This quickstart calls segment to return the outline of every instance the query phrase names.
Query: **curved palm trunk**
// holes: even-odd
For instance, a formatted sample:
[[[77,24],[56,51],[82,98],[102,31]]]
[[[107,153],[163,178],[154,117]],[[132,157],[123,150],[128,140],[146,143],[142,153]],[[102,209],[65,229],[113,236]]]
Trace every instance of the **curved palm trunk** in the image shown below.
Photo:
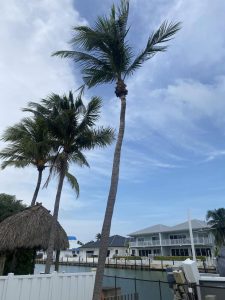
[[[121,100],[120,123],[118,136],[116,145],[114,153],[113,166],[112,171],[110,188],[108,198],[102,230],[101,234],[100,247],[99,253],[98,264],[95,281],[93,296],[92,300],[100,300],[102,284],[103,280],[105,263],[106,257],[107,257],[108,243],[110,233],[111,223],[117,191],[118,186],[119,174],[120,163],[121,151],[123,139],[125,128],[125,123],[126,101],[126,97],[122,95]]]
[[[31,206],[35,205],[39,191],[42,179],[42,175],[43,169],[38,169],[38,179],[35,191],[32,199]]]
[[[65,159],[63,164],[62,169],[60,173],[59,180],[56,197],[55,200],[54,210],[52,223],[49,240],[47,252],[47,256],[45,268],[45,272],[46,274],[50,273],[50,269],[53,262],[53,255],[55,238],[57,225],[58,216],[59,208],[60,201],[63,184],[66,172],[66,159]]]

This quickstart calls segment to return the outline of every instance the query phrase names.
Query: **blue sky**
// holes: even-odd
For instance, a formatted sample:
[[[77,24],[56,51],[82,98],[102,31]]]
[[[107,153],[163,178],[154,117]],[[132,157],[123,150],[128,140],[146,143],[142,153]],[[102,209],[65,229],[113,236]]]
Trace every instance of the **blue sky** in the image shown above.
[[[182,22],[182,29],[171,43],[167,52],[156,56],[127,81],[129,93],[127,99],[127,125],[123,149],[120,182],[111,233],[124,235],[142,228],[158,223],[169,225],[184,221],[187,217],[187,209],[192,208],[192,217],[204,219],[207,210],[225,206],[225,37],[224,33],[225,23],[224,14],[225,4],[223,0],[212,1],[178,0],[166,1],[130,0],[130,21],[131,27],[129,39],[137,51],[141,50],[149,34],[165,19]],[[70,61],[62,60],[49,56],[56,50],[69,49],[68,42],[72,36],[71,27],[80,24],[93,24],[96,14],[106,14],[113,1],[87,0],[80,1],[62,0],[20,1],[10,0],[2,4],[1,30],[0,67],[1,102],[0,121],[0,133],[8,126],[20,120],[23,114],[20,110],[29,101],[37,101],[52,92],[61,93],[76,89],[80,83],[79,68]],[[110,178],[113,150],[113,146],[107,149],[87,153],[91,167],[90,169],[74,167],[71,169],[80,182],[81,194],[78,201],[66,183],[63,192],[60,213],[60,221],[68,233],[76,235],[82,241],[92,240],[101,229]],[[29,203],[34,189],[37,173],[31,168],[20,170],[11,168],[0,172],[0,192],[12,194]],[[102,118],[99,124],[109,125],[117,129],[118,124],[119,102],[114,95],[114,85],[105,85],[87,92],[85,96],[86,101],[96,94],[103,98]],[[46,190],[41,190],[39,201],[49,208],[53,208],[56,183],[55,179]]]

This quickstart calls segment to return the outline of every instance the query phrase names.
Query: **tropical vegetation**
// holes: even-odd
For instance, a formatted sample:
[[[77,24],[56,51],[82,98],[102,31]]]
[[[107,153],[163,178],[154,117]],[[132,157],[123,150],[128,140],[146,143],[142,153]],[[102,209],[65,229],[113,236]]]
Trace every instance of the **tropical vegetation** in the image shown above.
[[[14,125],[7,128],[3,134],[2,140],[8,144],[4,149],[0,151],[0,157],[3,161],[1,165],[2,169],[7,167],[12,166],[19,168],[23,168],[29,166],[33,166],[37,169],[38,173],[38,178],[35,190],[32,198],[31,205],[35,204],[40,189],[42,178],[42,174],[51,159],[51,150],[52,146],[49,138],[48,129],[43,119],[39,117],[35,117],[33,118],[25,118],[19,123]]]
[[[206,217],[207,223],[210,227],[213,234],[215,238],[215,242],[216,246],[220,248],[220,247],[225,245],[225,208],[217,208],[219,209],[209,210],[207,213]]]
[[[96,128],[96,123],[100,116],[100,111],[102,103],[101,99],[94,96],[86,106],[84,105],[80,94],[74,99],[72,92],[70,92],[68,96],[65,95],[61,96],[53,94],[41,101],[41,103],[30,102],[26,110],[43,119],[46,123],[54,146],[55,156],[50,167],[50,171],[46,185],[52,176],[58,175],[58,184],[54,207],[52,228],[50,233],[45,272],[49,273],[52,262],[56,227],[58,217],[59,207],[64,180],[66,178],[73,189],[75,189],[78,197],[79,193],[79,185],[76,177],[69,173],[69,167],[74,163],[80,166],[89,166],[88,162],[85,156],[84,151],[90,150],[99,147],[105,147],[110,144],[111,144],[114,139],[114,131],[109,127],[104,128],[100,127]]]
[[[22,203],[22,200],[17,200],[15,195],[11,195],[3,193],[0,193],[0,222],[12,215],[25,209],[26,207],[26,205]]]
[[[98,17],[96,21],[92,27],[84,25],[75,27],[72,42],[73,50],[62,50],[53,54],[63,58],[70,58],[80,65],[85,85],[89,88],[100,84],[109,83],[116,83],[115,94],[120,100],[121,109],[120,110],[120,119],[119,130],[114,155],[112,173],[107,205],[101,235],[101,241],[98,265],[95,282],[93,300],[99,300],[104,272],[108,241],[110,233],[111,223],[118,186],[121,151],[125,128],[126,102],[126,98],[128,91],[126,84],[126,79],[130,76],[146,62],[158,53],[166,51],[167,47],[166,43],[175,35],[180,28],[180,23],[168,23],[166,20],[155,32],[151,33],[143,50],[137,55],[128,40],[128,34],[130,31],[130,26],[128,26],[129,4],[129,0],[121,0],[119,7],[112,6],[109,16]]]

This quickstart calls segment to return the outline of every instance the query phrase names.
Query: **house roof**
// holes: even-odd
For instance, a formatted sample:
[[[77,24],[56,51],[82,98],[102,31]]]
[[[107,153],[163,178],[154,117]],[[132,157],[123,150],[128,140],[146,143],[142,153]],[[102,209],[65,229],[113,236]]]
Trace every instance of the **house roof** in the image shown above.
[[[129,238],[126,238],[122,236],[118,235],[114,235],[110,237],[109,238],[109,246],[107,247],[126,247],[127,242],[129,242]],[[100,246],[100,241],[93,241],[89,242],[80,247],[80,249],[87,248],[99,248]]]
[[[136,236],[149,234],[153,233],[172,232],[180,231],[185,230],[189,230],[189,225],[187,220],[186,222],[180,223],[176,225],[172,226],[168,226],[160,224],[149,227],[143,229],[129,234],[129,236]],[[206,222],[201,220],[194,219],[192,220],[191,221],[193,231],[195,229],[209,228],[209,227]]]
[[[151,226],[135,232],[128,235],[131,236],[142,234],[146,234],[153,233],[163,232],[170,228],[171,227],[164,225],[160,224],[156,224],[158,225]]]

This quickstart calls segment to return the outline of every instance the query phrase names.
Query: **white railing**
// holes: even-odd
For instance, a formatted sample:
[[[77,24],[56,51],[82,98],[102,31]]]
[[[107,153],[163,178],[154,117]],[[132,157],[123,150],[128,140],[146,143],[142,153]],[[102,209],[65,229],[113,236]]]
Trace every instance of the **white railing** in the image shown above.
[[[190,238],[186,238],[184,239],[162,239],[162,241],[161,245],[159,240],[153,241],[142,241],[130,242],[130,247],[140,247],[157,246],[184,245],[190,245],[191,243]],[[213,241],[209,238],[203,238],[197,237],[195,238],[194,239],[194,244],[197,245],[212,245]]]
[[[130,242],[130,247],[140,247],[155,246],[160,246],[160,241],[158,240],[153,240],[155,241],[148,240],[150,241],[142,241]]]
[[[190,238],[187,238],[183,239],[164,239],[162,240],[162,244],[163,246],[178,245],[190,245],[191,243],[191,242]],[[203,238],[195,237],[194,240],[194,244],[197,245],[211,245],[212,243],[212,241],[208,238]]]
[[[8,276],[0,276],[0,300],[68,300],[72,300],[76,299],[83,300],[91,300],[93,291],[95,276],[95,272],[73,273],[59,273],[55,272],[51,274],[20,275],[9,274]]]

